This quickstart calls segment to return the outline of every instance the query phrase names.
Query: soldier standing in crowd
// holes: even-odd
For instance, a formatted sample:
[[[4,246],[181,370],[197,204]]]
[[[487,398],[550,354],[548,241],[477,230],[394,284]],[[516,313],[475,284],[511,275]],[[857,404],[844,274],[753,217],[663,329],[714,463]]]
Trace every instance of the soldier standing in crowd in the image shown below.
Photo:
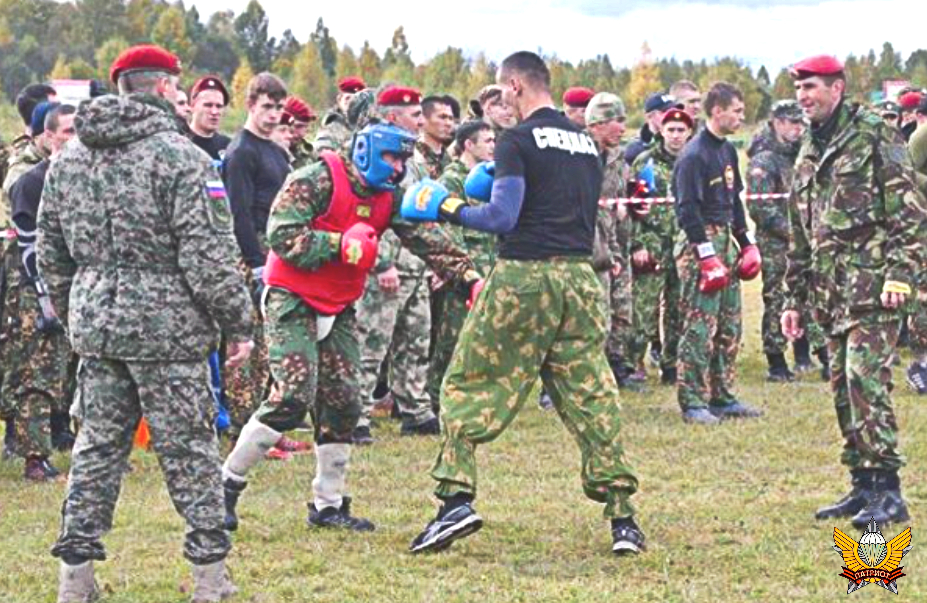
[[[927,283],[922,275],[918,283],[918,293],[914,310],[910,318],[910,347],[915,358],[906,371],[906,382],[920,395],[927,395]],[[915,114],[918,126],[908,141],[908,147],[915,172],[914,176],[919,190],[927,196],[927,125],[927,96],[922,96]]]
[[[492,127],[497,141],[503,131],[512,127],[516,124],[516,120],[513,109],[503,101],[502,87],[493,84],[483,87],[475,100],[470,101],[470,109],[473,116],[482,119]]]
[[[898,449],[898,428],[890,396],[892,363],[898,336],[901,309],[911,296],[922,266],[925,220],[924,197],[917,191],[911,162],[899,130],[845,98],[846,84],[843,64],[834,57],[822,55],[801,60],[791,68],[798,101],[811,124],[798,156],[789,209],[792,236],[787,277],[789,295],[781,321],[784,336],[795,341],[802,333],[802,310],[810,304],[828,337],[831,366],[831,383],[840,431],[845,441],[841,461],[850,471],[852,490],[839,501],[818,511],[818,519],[848,517],[860,529],[874,519],[880,525],[909,520],[909,514],[901,493],[898,471],[905,463]]]
[[[351,160],[343,154],[321,153],[322,160],[296,172],[275,200],[268,225],[269,256],[264,278],[269,289],[266,298],[267,328],[274,385],[268,398],[248,422],[223,468],[227,512],[226,525],[231,531],[238,527],[237,502],[246,485],[246,476],[287,431],[296,427],[311,412],[315,434],[317,467],[307,521],[313,526],[369,531],[375,528],[369,520],[352,516],[345,482],[354,430],[361,413],[361,392],[358,387],[360,351],[353,303],[362,296],[367,276],[376,261],[379,236],[389,227],[443,278],[473,285],[480,279],[463,252],[455,247],[442,229],[418,228],[400,219],[393,191],[405,174],[405,163],[413,152],[415,135],[395,125],[373,124],[356,134]]]
[[[638,155],[650,147],[658,136],[662,125],[662,119],[666,111],[672,108],[680,108],[673,97],[665,93],[654,93],[647,98],[644,105],[645,123],[641,128],[639,136],[630,142],[625,150],[625,160],[630,166]]]
[[[283,114],[280,122],[288,128],[288,149],[292,157],[292,168],[296,170],[317,160],[315,151],[311,143],[305,138],[311,123],[317,118],[310,105],[297,96],[290,96],[285,101]]]
[[[712,86],[705,99],[706,126],[684,149],[675,164],[672,189],[680,231],[674,252],[682,290],[683,331],[679,347],[677,393],[685,422],[716,425],[721,419],[758,417],[761,413],[737,400],[733,392],[736,359],[741,337],[741,297],[739,280],[750,280],[759,275],[761,258],[753,236],[747,229],[746,216],[740,196],[743,189],[736,150],[726,138],[740,129],[744,116],[743,94],[736,87],[722,82]]]
[[[770,120],[754,138],[748,151],[747,192],[752,195],[778,195],[783,198],[756,198],[747,204],[749,214],[755,225],[758,246],[762,255],[763,300],[764,310],[761,325],[763,347],[768,363],[767,380],[773,382],[790,382],[796,377],[789,368],[784,353],[787,341],[781,331],[780,320],[785,300],[784,280],[787,268],[787,254],[790,238],[787,195],[793,179],[795,162],[804,130],[802,109],[795,100],[784,100],[773,104]],[[812,345],[826,371],[828,363],[826,342],[809,311],[805,313],[806,334],[792,344],[796,371],[805,372],[813,368],[810,353]]]
[[[236,248],[230,211],[218,174],[203,153],[179,132],[172,102],[181,68],[177,57],[156,46],[137,46],[124,51],[111,66],[111,76],[121,95],[106,95],[82,106],[75,121],[78,139],[65,147],[48,171],[38,219],[38,267],[81,362],[78,374],[82,423],[74,449],[60,532],[51,554],[61,559],[58,603],[83,603],[96,597],[93,562],[106,559],[101,538],[111,527],[119,490],[137,425],[144,415],[172,501],[187,523],[184,554],[194,567],[193,603],[215,603],[236,592],[223,562],[232,545],[223,524],[220,460],[213,424],[213,401],[209,395],[206,356],[217,343],[220,328],[229,341],[229,363],[243,362],[251,350],[248,293],[235,266]]]
[[[34,109],[31,129],[33,142],[49,155],[20,177],[10,189],[12,220],[16,227],[19,265],[17,282],[9,284],[17,289],[20,302],[16,340],[10,342],[6,351],[8,368],[2,388],[2,397],[14,406],[16,412],[15,427],[18,452],[25,460],[24,476],[27,480],[44,481],[56,479],[61,474],[49,461],[52,449],[48,434],[51,414],[68,417],[70,403],[67,384],[70,350],[63,329],[50,299],[47,286],[38,273],[35,254],[36,234],[36,220],[45,179],[51,160],[74,134],[74,106],[44,102]]]
[[[631,166],[631,178],[634,183],[645,182],[646,188],[639,194],[644,197],[641,205],[646,211],[637,210],[638,204],[632,204],[633,232],[631,243],[631,264],[633,272],[632,300],[634,309],[632,350],[629,359],[633,367],[642,371],[647,345],[659,338],[660,315],[654,311],[662,305],[663,341],[661,348],[661,382],[666,385],[675,385],[677,377],[676,364],[680,334],[682,327],[679,305],[681,288],[674,255],[674,247],[679,230],[672,205],[664,202],[646,205],[649,197],[665,199],[671,196],[672,176],[676,160],[691,137],[696,124],[687,110],[673,109],[666,112],[662,120],[660,132],[652,147],[639,155]]]
[[[562,94],[563,109],[564,115],[581,129],[585,129],[586,126],[585,115],[586,108],[595,94],[594,90],[584,87],[570,87]]]
[[[550,73],[543,60],[532,52],[518,52],[502,61],[496,80],[504,89],[505,101],[515,109],[522,123],[504,133],[495,150],[495,173],[490,202],[474,207],[451,196],[437,182],[424,181],[407,190],[403,202],[403,215],[411,220],[442,220],[501,235],[497,263],[465,324],[442,388],[441,403],[445,440],[432,474],[438,482],[436,496],[444,502],[437,516],[411,544],[412,553],[443,550],[455,540],[475,533],[483,523],[472,507],[476,491],[476,446],[492,441],[503,432],[529,398],[540,376],[555,408],[581,448],[583,488],[588,497],[605,505],[605,517],[610,519],[615,554],[640,552],[645,537],[634,521],[630,497],[637,488],[637,479],[625,464],[619,440],[618,391],[604,354],[606,320],[601,285],[590,264],[602,177],[598,151],[592,139],[557,111],[550,94]]]
[[[923,93],[919,91],[909,91],[899,96],[898,101],[900,112],[899,125],[905,141],[908,142],[918,126],[918,122],[916,116],[917,109],[921,101],[924,97]]]
[[[196,81],[190,90],[191,110],[190,128],[193,134],[191,140],[215,161],[221,163],[231,139],[219,132],[221,122],[230,99],[228,91],[221,79],[215,76],[206,76]]]
[[[702,96],[700,90],[696,84],[688,80],[681,80],[674,83],[669,89],[668,94],[673,97],[678,106],[686,112],[692,119],[694,126],[693,133],[696,133],[700,128],[699,120],[702,112]]]
[[[348,121],[347,114],[353,96],[367,87],[363,79],[355,76],[350,76],[342,79],[338,82],[338,93],[335,106],[323,115],[319,125],[319,129],[312,144],[314,151],[319,152],[326,150],[339,152],[350,140],[353,130]]]

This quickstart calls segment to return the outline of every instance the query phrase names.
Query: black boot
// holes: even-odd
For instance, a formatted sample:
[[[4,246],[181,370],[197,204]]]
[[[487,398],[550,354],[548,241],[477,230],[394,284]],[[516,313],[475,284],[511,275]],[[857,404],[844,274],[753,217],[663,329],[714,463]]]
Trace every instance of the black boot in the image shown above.
[[[226,478],[223,483],[225,510],[224,528],[228,531],[236,531],[239,524],[236,509],[237,503],[241,493],[247,487],[247,482],[234,480]]]
[[[829,353],[826,346],[823,346],[815,350],[815,354],[818,358],[822,366],[820,373],[822,381],[826,382],[830,382],[831,374],[829,363]]]
[[[865,505],[864,491],[870,490],[872,482],[872,471],[855,469],[851,471],[851,490],[842,498],[835,503],[821,508],[816,513],[814,517],[818,520],[837,518],[851,517],[860,511]]]
[[[794,369],[796,373],[804,373],[814,369],[810,353],[810,345],[806,337],[804,336],[792,343],[794,362]]]
[[[909,513],[900,491],[900,481],[897,471],[878,470],[873,472],[873,478],[869,489],[864,490],[865,505],[851,520],[853,526],[859,529],[865,528],[872,519],[880,525],[904,522],[910,519]]]
[[[789,369],[786,363],[784,355],[780,353],[774,354],[766,354],[769,365],[767,377],[767,381],[781,383],[794,381],[795,375]]]
[[[6,461],[14,459],[17,455],[16,446],[16,440],[14,428],[14,420],[8,417],[5,421],[5,431],[2,454],[2,459]]]
[[[63,452],[69,451],[73,447],[75,440],[75,436],[71,429],[71,419],[69,413],[65,412],[53,412],[50,417],[51,444],[57,450]]]
[[[661,375],[661,385],[675,385],[677,380],[677,368],[674,364],[674,366],[666,366],[662,368]]]

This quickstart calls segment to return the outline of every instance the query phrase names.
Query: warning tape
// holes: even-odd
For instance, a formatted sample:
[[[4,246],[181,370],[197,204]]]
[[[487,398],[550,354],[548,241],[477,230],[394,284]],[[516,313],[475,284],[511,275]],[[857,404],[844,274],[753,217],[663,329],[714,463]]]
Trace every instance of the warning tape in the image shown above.
[[[671,197],[643,198],[625,198],[614,198],[600,199],[599,204],[602,207],[612,207],[616,205],[623,205],[638,204],[642,205],[661,204],[671,204],[675,202],[675,198]],[[744,196],[744,200],[751,201],[786,199],[790,197],[789,193],[768,193],[764,194],[748,194]]]

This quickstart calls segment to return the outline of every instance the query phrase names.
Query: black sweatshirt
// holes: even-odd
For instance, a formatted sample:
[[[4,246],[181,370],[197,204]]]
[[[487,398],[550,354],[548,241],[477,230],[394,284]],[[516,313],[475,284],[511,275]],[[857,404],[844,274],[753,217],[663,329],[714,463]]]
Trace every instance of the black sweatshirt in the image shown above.
[[[12,219],[17,231],[17,244],[20,254],[21,264],[19,268],[22,276],[34,282],[38,277],[35,248],[37,233],[37,217],[46,175],[51,162],[46,158],[26,172],[12,185],[9,195],[11,202]]]
[[[282,187],[290,171],[289,161],[285,151],[272,141],[258,137],[244,128],[233,140],[227,148],[223,170],[223,177],[234,220],[234,231],[247,266],[254,268],[264,266],[266,253],[263,245],[270,208],[278,192]]]
[[[745,242],[746,224],[745,211],[740,195],[744,188],[739,169],[736,150],[729,141],[716,137],[706,127],[687,144],[675,164],[672,189],[675,200],[675,211],[680,228],[686,233],[689,243],[698,244],[708,241],[704,225],[733,225],[733,230],[742,246]]]

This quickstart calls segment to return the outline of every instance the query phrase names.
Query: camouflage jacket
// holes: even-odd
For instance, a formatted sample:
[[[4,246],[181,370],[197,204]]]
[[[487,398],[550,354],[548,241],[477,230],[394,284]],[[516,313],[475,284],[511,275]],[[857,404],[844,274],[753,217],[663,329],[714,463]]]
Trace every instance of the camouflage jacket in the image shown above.
[[[344,115],[337,109],[332,109],[324,115],[320,123],[320,127],[312,144],[316,152],[327,150],[338,152],[342,150],[351,138],[353,133]]]
[[[747,153],[749,160],[747,171],[747,194],[779,194],[788,193],[791,187],[795,161],[798,154],[800,144],[787,144],[778,140],[768,123],[753,140]],[[757,237],[761,239],[775,239],[786,243],[789,238],[788,198],[780,199],[754,199],[746,204],[749,214],[755,225]]]
[[[494,264],[497,244],[497,237],[493,234],[448,224],[444,226],[456,243],[466,251],[480,273],[486,276]],[[470,170],[459,160],[455,160],[448,165],[439,179],[440,183],[447,188],[451,196],[466,200],[471,206],[481,203],[466,197],[464,185]]]
[[[318,156],[312,144],[308,140],[302,139],[297,142],[295,146],[291,151],[291,166],[295,171],[318,160]]]
[[[5,167],[5,175],[2,182],[2,209],[0,209],[0,226],[7,227],[11,224],[11,202],[9,196],[10,189],[17,180],[30,169],[47,157],[47,153],[35,144],[30,137],[23,135],[14,140],[11,145],[8,158]]]
[[[922,125],[914,132],[909,141],[909,148],[919,186],[922,193],[927,194],[927,125]]]
[[[600,271],[619,264],[624,270],[629,268],[629,253],[631,230],[630,220],[627,218],[619,220],[615,207],[604,208],[600,207],[597,214],[596,231],[593,248],[593,266]],[[627,171],[623,149],[616,148],[605,152],[603,162],[603,180],[601,197],[607,199],[623,197],[626,191]]]
[[[268,223],[268,244],[276,254],[288,262],[303,269],[316,269],[328,262],[340,260],[341,234],[315,230],[308,226],[316,217],[324,214],[330,205],[333,188],[329,170],[323,162],[318,162],[291,174],[272,206]],[[402,197],[396,194],[390,227],[403,244],[445,280],[468,282],[476,277],[472,263],[461,248],[456,245],[443,229],[434,224],[413,224],[402,219],[399,210]],[[368,197],[375,192],[360,181],[350,167],[347,171],[352,190],[359,196]],[[350,160],[342,156],[346,166],[350,166]]]
[[[657,262],[667,254],[671,253],[679,229],[676,223],[674,207],[669,203],[656,203],[650,205],[649,213],[639,218],[632,219],[631,253],[645,249]],[[632,164],[630,174],[633,179],[650,162],[654,173],[654,190],[651,197],[658,198],[669,198],[676,158],[666,151],[659,138],[656,143],[636,157]]]
[[[919,266],[925,221],[924,199],[916,190],[912,165],[899,130],[885,125],[879,116],[865,109],[843,105],[839,107],[832,123],[833,134],[827,141],[816,140],[814,131],[806,134],[797,159],[789,206],[791,233],[787,279],[789,294],[786,309],[799,309],[811,302],[819,322],[833,334],[839,334],[859,324],[896,320],[897,312],[882,308],[880,297],[884,282],[890,280],[914,286]]]
[[[75,119],[76,136],[52,163],[47,176],[38,218],[38,268],[47,282],[54,306],[66,324],[74,351],[83,356],[112,358],[135,361],[200,361],[217,345],[220,330],[233,342],[251,337],[251,301],[235,262],[239,256],[230,209],[220,178],[207,155],[177,131],[172,104],[154,96],[140,94],[121,97],[108,95],[82,103]]]

